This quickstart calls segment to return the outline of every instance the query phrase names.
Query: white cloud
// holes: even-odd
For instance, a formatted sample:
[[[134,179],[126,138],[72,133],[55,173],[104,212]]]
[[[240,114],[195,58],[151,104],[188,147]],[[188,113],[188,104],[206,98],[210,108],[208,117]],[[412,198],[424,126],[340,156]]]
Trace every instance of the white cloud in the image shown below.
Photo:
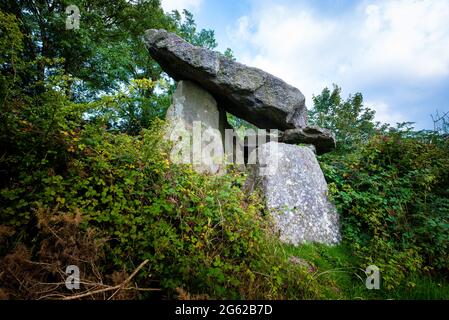
[[[384,102],[379,102],[365,101],[364,105],[376,111],[375,117],[375,121],[378,121],[382,123],[388,123],[393,126],[395,126],[397,122],[398,123],[404,122],[407,121],[402,113],[392,110],[392,109],[389,105]]]
[[[394,72],[401,77],[425,78],[439,76],[445,76],[449,74],[449,24],[447,23],[449,15],[449,2],[444,0],[420,1],[400,0],[402,1],[383,1],[376,5],[367,5],[365,13],[365,24],[358,35],[362,48],[356,60],[361,70],[372,71],[380,70],[381,72],[390,74]]]
[[[182,12],[183,8],[193,12],[197,12],[202,4],[202,0],[162,0],[161,3],[162,8],[167,12],[171,12],[173,10],[177,10],[181,12]]]
[[[230,30],[231,36],[238,39],[243,39],[248,38],[251,36],[249,28],[249,17],[247,16],[243,16],[239,18],[237,22],[237,26],[236,30]]]
[[[293,5],[266,4],[254,8],[252,13],[240,18],[235,25],[228,29],[228,35],[231,40],[230,45],[242,62],[261,68],[280,77],[301,89],[310,105],[312,94],[317,94],[326,86],[330,87],[334,82],[342,86],[344,92],[363,91],[371,86],[413,84],[449,76],[449,0],[382,0],[364,2],[354,9],[342,14],[335,13],[331,16],[325,16],[309,7]],[[394,123],[402,121],[404,117],[399,112],[392,113],[385,102],[377,102],[378,118]],[[378,97],[365,97],[376,102]]]

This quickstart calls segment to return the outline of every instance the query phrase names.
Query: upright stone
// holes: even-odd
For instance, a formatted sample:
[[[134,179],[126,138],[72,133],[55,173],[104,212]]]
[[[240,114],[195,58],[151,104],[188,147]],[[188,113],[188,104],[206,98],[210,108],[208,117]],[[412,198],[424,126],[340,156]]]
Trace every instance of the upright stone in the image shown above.
[[[314,153],[310,148],[282,143],[270,142],[258,147],[257,152],[257,163],[254,151],[249,158],[254,162],[246,185],[251,191],[257,186],[261,187],[266,199],[266,205],[272,215],[281,240],[295,245],[306,242],[314,242],[328,244],[334,244],[340,241],[338,214],[335,207],[327,198],[327,184]]]
[[[215,174],[223,172],[223,143],[222,136],[220,132],[221,127],[220,122],[222,119],[215,99],[206,91],[194,83],[189,81],[179,81],[173,96],[173,100],[172,105],[168,108],[166,118],[168,125],[167,138],[175,143],[170,156],[172,161],[179,163],[192,164],[196,171],[204,173]]]

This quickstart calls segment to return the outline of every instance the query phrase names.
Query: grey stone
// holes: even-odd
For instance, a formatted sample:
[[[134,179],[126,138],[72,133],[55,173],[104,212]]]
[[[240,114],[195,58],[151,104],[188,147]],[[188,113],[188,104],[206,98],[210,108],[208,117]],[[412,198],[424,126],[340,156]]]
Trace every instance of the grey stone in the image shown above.
[[[144,40],[151,55],[170,76],[177,80],[191,80],[196,82],[213,95],[220,107],[233,114],[263,129],[277,129],[282,130],[305,127],[307,120],[307,113],[304,96],[298,89],[286,83],[280,79],[266,72],[231,60],[219,53],[191,45],[178,36],[165,30],[158,30],[152,29],[146,31]]]
[[[332,151],[336,148],[336,143],[335,136],[332,131],[315,126],[310,126],[310,127],[291,129],[286,130],[278,141],[291,144],[311,144],[315,146],[316,152],[317,154],[321,154]]]
[[[314,152],[312,153],[317,154],[316,147],[312,144],[308,144],[310,145],[304,145],[309,148]]]
[[[223,139],[220,131],[221,127],[220,122],[222,119],[215,99],[206,91],[194,83],[189,81],[179,81],[173,96],[173,100],[172,105],[168,108],[166,117],[167,123],[167,138],[175,143],[170,156],[172,161],[177,163],[192,164],[195,170],[199,172],[212,174],[223,173]]]
[[[279,139],[279,130],[264,130],[258,129],[257,132],[251,133],[244,137],[244,141],[243,148],[244,146],[245,163],[248,163],[248,159],[250,154],[259,146],[265,143],[273,141],[278,143]]]
[[[257,148],[249,157],[252,163],[246,187],[250,192],[257,187],[261,188],[265,197],[266,205],[273,218],[275,226],[282,241],[296,245],[305,242],[314,242],[328,244],[335,244],[340,241],[339,220],[335,206],[330,202],[327,196],[327,184],[314,153],[310,148],[282,143],[270,142]],[[257,161],[254,160],[257,152]]]

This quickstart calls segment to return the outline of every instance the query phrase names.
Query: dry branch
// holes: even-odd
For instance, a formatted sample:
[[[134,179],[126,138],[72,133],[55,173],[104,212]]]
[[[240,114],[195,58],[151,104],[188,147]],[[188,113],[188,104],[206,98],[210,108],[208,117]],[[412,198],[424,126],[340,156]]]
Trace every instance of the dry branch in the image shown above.
[[[126,286],[132,279],[149,261],[148,259],[141,263],[127,279],[120,284],[115,286],[111,286],[106,288],[100,289],[77,295],[69,296],[63,298],[63,300],[74,300],[94,295],[100,293],[116,290],[114,293],[110,298],[111,298],[120,290],[125,289],[129,289],[124,287],[126,287]],[[161,289],[159,289],[147,289],[153,291],[157,291]],[[128,288],[130,289],[134,289],[135,288]]]

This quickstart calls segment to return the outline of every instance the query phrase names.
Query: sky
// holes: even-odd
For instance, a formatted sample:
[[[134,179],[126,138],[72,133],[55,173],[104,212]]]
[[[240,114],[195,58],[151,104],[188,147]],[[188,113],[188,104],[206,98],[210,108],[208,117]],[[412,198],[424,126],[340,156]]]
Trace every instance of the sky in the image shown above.
[[[449,111],[449,0],[300,0],[161,0],[165,11],[188,9],[193,13],[199,28],[213,29],[219,45],[217,49],[222,52],[228,47],[232,49],[237,60],[247,65],[260,68],[295,86],[305,95],[307,108],[313,107],[312,97],[319,94],[325,87],[332,88],[333,83],[341,87],[344,99],[357,92],[362,92],[366,106],[376,111],[376,120],[393,125],[399,122],[408,121],[415,122],[416,129],[433,129],[433,123],[430,115],[438,111]]]

